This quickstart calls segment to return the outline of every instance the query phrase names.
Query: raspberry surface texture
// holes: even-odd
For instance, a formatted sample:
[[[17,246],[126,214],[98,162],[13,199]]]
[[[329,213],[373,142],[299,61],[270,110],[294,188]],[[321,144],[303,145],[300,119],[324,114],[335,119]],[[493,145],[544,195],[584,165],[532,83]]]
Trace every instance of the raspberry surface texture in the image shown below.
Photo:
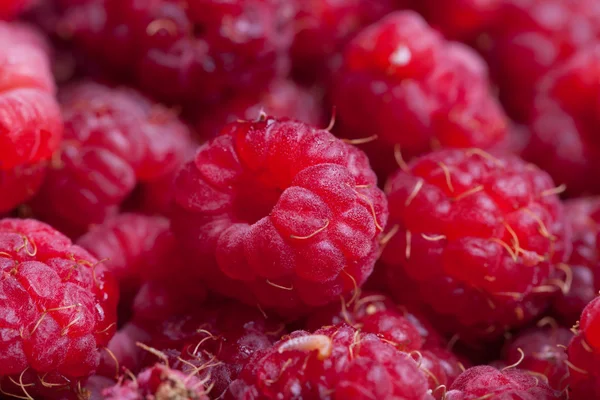
[[[31,199],[37,193],[41,186],[45,176],[46,166],[44,162],[32,165],[23,165],[15,167],[9,170],[0,170],[0,193],[3,193],[0,197],[0,213],[9,211],[21,204]]]
[[[226,126],[219,136],[200,148],[194,161],[187,164],[177,178],[172,226],[177,238],[197,261],[189,270],[189,274],[204,275],[213,289],[252,304],[279,311],[300,312],[308,306],[320,306],[338,298],[363,283],[372,271],[379,248],[379,238],[387,219],[387,203],[383,194],[376,186],[376,178],[364,153],[336,138],[328,132],[299,122],[269,118],[256,122],[238,122]]]
[[[10,170],[19,165],[34,163],[48,159],[59,145],[63,129],[60,110],[54,95],[55,89],[50,67],[48,48],[44,38],[37,31],[23,24],[0,21],[0,47],[2,51],[0,58],[0,127],[0,170]]]
[[[566,284],[557,278],[557,264],[564,261],[570,252],[570,230],[564,219],[564,211],[551,178],[546,173],[514,156],[496,157],[479,149],[436,151],[416,159],[389,179],[386,185],[390,210],[389,230],[382,256],[392,294],[412,282],[415,299],[430,307],[441,316],[448,316],[454,326],[448,327],[451,334],[464,331],[473,336],[500,336],[507,329],[525,324],[544,310],[551,299]]]
[[[116,329],[116,308],[118,293],[115,283],[105,268],[92,256],[81,248],[72,244],[70,240],[46,224],[33,220],[1,219],[0,224],[0,267],[3,275],[0,281],[0,380],[3,393],[15,397],[59,398],[66,393],[77,390],[79,383],[94,372],[99,363],[100,349],[106,346]]]
[[[277,399],[288,398],[335,399],[400,398],[410,400],[434,400],[428,390],[426,377],[419,369],[417,364],[409,355],[384,342],[375,335],[361,332],[346,325],[340,325],[318,330],[313,333],[297,331],[284,338],[269,349],[257,352],[242,371],[240,378],[230,386],[226,399]]]
[[[50,167],[45,181],[38,195],[32,204],[34,214],[74,236],[84,233],[91,224],[98,224],[117,212],[121,204],[132,191],[137,182],[148,182],[167,175],[179,166],[184,158],[190,142],[188,129],[170,110],[155,103],[133,90],[124,88],[111,88],[96,83],[84,82],[66,88],[60,95],[65,127],[64,141],[56,159]]]
[[[247,0],[232,2],[225,2],[213,0],[187,1],[164,0],[140,3],[133,0],[113,1],[87,0],[67,3],[60,26],[64,29],[63,36],[70,36],[83,51],[119,73],[125,73],[147,91],[166,101],[189,102],[214,102],[227,93],[256,90],[287,71],[289,63],[286,54],[293,38],[292,24],[295,2],[284,0]],[[105,16],[100,21],[98,15]]]
[[[417,14],[408,10],[391,14],[360,32],[346,47],[342,68],[337,76],[333,96],[337,109],[340,136],[362,139],[375,139],[364,148],[370,156],[378,173],[389,174],[397,167],[401,154],[408,158],[439,148],[494,147],[505,139],[508,119],[490,92],[486,65],[474,51],[461,44],[446,41]]]

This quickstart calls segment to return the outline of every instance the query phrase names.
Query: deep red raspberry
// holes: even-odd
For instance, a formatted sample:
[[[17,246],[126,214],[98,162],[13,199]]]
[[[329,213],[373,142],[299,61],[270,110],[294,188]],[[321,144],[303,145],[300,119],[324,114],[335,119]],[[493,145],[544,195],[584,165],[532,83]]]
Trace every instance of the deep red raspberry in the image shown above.
[[[558,184],[565,184],[569,194],[573,195],[589,193],[600,193],[600,183],[594,178],[600,171],[600,141],[597,137],[596,129],[600,121],[598,114],[600,99],[598,92],[600,88],[600,73],[597,66],[600,61],[600,46],[580,51],[554,69],[541,81],[529,128],[531,132],[531,138],[524,154],[526,158],[549,172]]]
[[[442,315],[447,315],[458,326],[473,336],[499,336],[508,328],[522,325],[541,313],[548,304],[549,298],[559,290],[555,269],[570,254],[570,232],[565,222],[563,209],[551,179],[546,173],[514,156],[496,157],[479,149],[441,150],[416,159],[389,179],[386,185],[390,210],[390,230],[386,238],[382,259],[389,274],[388,281],[391,288],[405,285],[403,274],[415,283],[416,297]]]
[[[194,400],[209,400],[203,383],[200,379],[193,375],[185,374],[179,371],[157,363],[156,365],[143,371],[135,377],[135,380],[128,380],[120,382],[113,387],[105,389],[103,392],[104,399],[108,400],[137,399],[171,399]]]
[[[562,294],[553,301],[553,312],[561,321],[570,326],[576,322],[585,306],[595,298],[600,288],[600,252],[598,238],[600,231],[600,198],[590,197],[570,200],[565,203],[565,215],[571,227],[573,236],[572,241],[573,251],[566,265],[561,266],[565,274],[565,282],[570,283],[565,290],[566,294]]]
[[[294,21],[294,26],[296,33],[291,50],[293,74],[301,80],[311,82],[317,79],[325,81],[333,71],[338,69],[341,63],[341,54],[345,45],[362,28],[378,20],[394,10],[397,5],[398,0],[384,0],[380,1],[360,0],[310,0],[298,2],[298,7]]]
[[[0,58],[0,108],[2,112],[0,116],[0,170],[9,170],[21,164],[35,163],[49,158],[59,145],[63,129],[60,111],[54,95],[54,85],[49,63],[46,43],[41,35],[27,26],[15,23],[0,22],[0,47],[2,51]]]
[[[114,379],[118,379],[125,369],[137,372],[141,367],[145,354],[143,349],[136,344],[139,343],[146,343],[151,340],[151,336],[145,329],[134,323],[127,323],[117,331],[101,354],[100,362],[96,374]]]
[[[539,374],[554,390],[562,391],[567,385],[568,368],[565,362],[567,355],[564,349],[569,343],[573,335],[568,329],[556,326],[556,322],[550,322],[554,326],[547,327],[543,327],[543,323],[547,320],[542,319],[538,325],[539,327],[522,332],[505,344],[503,351],[503,361],[508,365],[518,364],[518,368],[524,370]]]
[[[448,400],[464,400],[493,399],[547,400],[560,399],[559,394],[551,389],[546,382],[527,372],[517,369],[509,369],[499,370],[490,366],[477,366],[467,370],[456,380],[447,393],[445,398]]]
[[[486,66],[477,54],[463,45],[446,41],[436,32],[416,13],[408,11],[393,13],[359,33],[346,48],[342,70],[337,77],[333,95],[338,117],[340,134],[354,138],[377,138],[366,148],[377,171],[387,175],[397,167],[396,161],[400,152],[407,158],[441,147],[461,148],[472,147],[490,148],[502,142],[507,132],[507,119],[499,105],[489,91]]]
[[[239,94],[210,108],[203,107],[196,117],[196,130],[204,138],[209,139],[217,135],[225,124],[243,120],[257,120],[260,116],[261,112],[277,118],[288,118],[300,121],[315,126],[325,125],[320,101],[315,90],[311,91],[303,88],[288,80],[277,80],[266,87],[264,91],[259,93],[247,92]]]
[[[268,119],[255,122],[239,122],[226,126],[218,137],[200,148],[194,161],[186,165],[177,178],[175,195],[176,207],[172,220],[173,230],[183,245],[196,256],[197,263],[189,268],[189,276],[205,273],[212,287],[222,293],[265,308],[297,313],[309,306],[323,305],[361,285],[372,271],[379,246],[378,239],[387,219],[387,206],[384,195],[376,186],[376,179],[364,154],[325,131],[295,121]]]
[[[92,374],[99,363],[99,349],[107,345],[115,330],[118,293],[111,276],[96,259],[80,247],[73,245],[70,240],[46,224],[33,220],[2,219],[0,223],[0,265],[2,276],[0,283],[0,382],[4,392],[17,396],[37,395],[43,398],[56,398],[67,389],[75,389],[79,381]]]
[[[10,211],[22,203],[32,198],[37,192],[41,186],[46,173],[46,165],[43,163],[27,166],[18,166],[12,169],[4,171],[0,169],[0,193],[3,193],[0,197],[0,213]]]
[[[214,101],[229,93],[256,90],[287,70],[286,53],[293,38],[292,22],[295,2],[284,0],[247,0],[232,2],[210,0],[190,1],[159,0],[141,3],[131,0],[110,2],[94,0],[84,0],[66,8],[60,28],[64,36],[72,36],[81,49],[104,64],[120,73],[128,73],[141,87],[164,100],[177,102]]]
[[[59,153],[60,157],[52,165],[40,193],[34,201],[33,209],[36,214],[74,236],[87,230],[88,225],[102,222],[108,217],[116,213],[121,203],[131,192],[138,181],[147,182],[169,174],[178,167],[185,155],[190,142],[188,129],[171,111],[151,101],[133,90],[122,88],[113,89],[94,83],[79,83],[65,90],[61,95],[62,110],[65,123],[65,139]]]
[[[379,399],[394,398],[428,400],[434,398],[429,394],[426,377],[418,368],[417,364],[408,354],[381,340],[375,335],[361,332],[347,325],[340,325],[317,330],[313,334],[303,331],[297,331],[285,337],[270,348],[256,353],[243,370],[238,380],[233,382],[225,398],[250,400],[255,399],[307,398],[314,399],[362,399],[375,398]]]
[[[568,382],[570,390],[570,398],[576,400],[582,400],[596,398],[600,397],[600,298],[596,298],[585,307],[582,313],[577,331],[578,335],[573,338],[567,349],[569,372],[570,376]]]
[[[600,9],[596,0],[502,0],[501,10],[496,22],[479,41],[479,47],[486,56],[496,82],[500,89],[500,96],[510,115],[520,120],[525,120],[530,116],[534,106],[535,88],[540,79],[552,68],[569,57],[577,50],[595,43],[600,37]]]

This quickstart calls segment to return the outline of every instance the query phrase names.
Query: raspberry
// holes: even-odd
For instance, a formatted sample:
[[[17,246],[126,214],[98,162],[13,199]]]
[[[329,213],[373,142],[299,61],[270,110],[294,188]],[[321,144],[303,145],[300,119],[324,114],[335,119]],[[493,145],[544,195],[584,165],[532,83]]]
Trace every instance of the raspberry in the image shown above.
[[[164,365],[158,364],[145,370],[136,376],[134,380],[129,380],[121,382],[114,386],[103,391],[104,399],[109,400],[134,399],[175,399],[198,400],[209,400],[202,381],[193,375],[185,374],[181,372]]]
[[[7,20],[11,19],[15,17],[27,8],[34,0],[7,0],[0,3],[0,20]]]
[[[555,66],[569,57],[577,50],[593,44],[600,38],[600,9],[596,0],[571,1],[567,0],[502,0],[501,10],[496,22],[479,41],[479,46],[487,58],[500,91],[500,98],[512,117],[524,121],[528,119],[534,107],[534,99],[538,82]]]
[[[597,114],[600,98],[597,93],[600,89],[600,74],[597,70],[597,66],[600,61],[600,45],[586,50],[582,50],[547,74],[539,86],[539,92],[529,127],[531,134],[530,142],[525,151],[524,156],[549,172],[557,183],[565,184],[569,194],[574,195],[585,193],[600,193],[600,184],[592,177],[600,172],[600,143],[596,137],[595,130],[600,120]]]
[[[576,322],[585,306],[595,298],[600,288],[600,256],[597,239],[600,232],[600,227],[598,223],[600,219],[600,198],[591,197],[575,199],[565,202],[565,215],[570,224],[573,234],[572,244],[573,250],[567,265],[563,266],[565,273],[565,281],[570,283],[568,292],[557,297],[553,303],[553,310],[555,315],[566,324],[571,325]]]
[[[324,80],[335,70],[339,67],[342,51],[347,42],[364,27],[378,20],[395,9],[397,0],[384,0],[375,2],[367,0],[324,0],[316,1],[298,1],[298,9],[295,16],[294,25],[296,33],[291,49],[293,75],[303,81],[311,82],[317,79]]]
[[[142,4],[132,0],[109,2],[94,0],[87,0],[69,4],[65,11],[60,26],[62,35],[73,37],[78,46],[88,54],[119,73],[126,73],[144,89],[166,101],[185,102],[214,102],[227,93],[248,92],[260,88],[287,70],[285,53],[291,44],[293,34],[291,22],[294,14],[294,3],[286,0],[245,0],[233,2],[225,2],[213,0],[191,1],[159,0]]]
[[[544,381],[529,373],[518,369],[509,369],[499,370],[490,366],[477,366],[467,370],[456,380],[447,393],[445,399],[448,400],[476,400],[481,398],[490,399],[511,399],[534,400],[549,400],[560,399],[559,395],[550,388]]]
[[[256,122],[239,122],[226,126],[218,137],[200,148],[194,161],[187,164],[177,177],[175,194],[176,204],[172,219],[173,230],[182,244],[199,261],[190,275],[204,273],[213,289],[246,302],[289,314],[302,311],[308,306],[324,305],[362,284],[372,271],[379,246],[379,235],[387,220],[387,205],[383,194],[376,186],[376,179],[363,153],[339,140],[325,130],[320,130],[299,122],[269,118]]]
[[[564,389],[566,385],[566,378],[568,374],[567,365],[564,361],[568,358],[564,349],[569,343],[573,334],[567,329],[557,326],[545,327],[541,327],[545,321],[552,321],[541,319],[538,327],[520,333],[504,345],[503,352],[503,359],[509,366],[518,363],[519,368],[541,376],[552,388],[559,391]],[[552,324],[557,324],[553,320]]]
[[[595,298],[586,306],[581,315],[579,326],[575,326],[577,334],[571,341],[567,349],[569,373],[570,374],[568,382],[570,390],[570,398],[576,400],[580,400],[596,398],[600,397],[600,298]]]
[[[377,160],[375,169],[385,175],[397,168],[394,156],[399,160],[400,151],[407,157],[412,157],[440,147],[462,148],[471,147],[491,148],[504,141],[507,129],[507,119],[499,105],[488,90],[487,68],[483,62],[474,52],[463,45],[445,41],[417,14],[407,11],[393,13],[376,23],[366,28],[353,39],[346,48],[342,70],[338,76],[333,93],[341,134],[354,138],[377,138],[366,149],[372,160]]]
[[[393,398],[428,400],[434,398],[429,394],[425,375],[421,373],[416,362],[406,353],[401,352],[393,346],[379,339],[376,335],[364,333],[346,325],[340,325],[317,330],[313,334],[303,331],[297,331],[284,338],[268,349],[257,352],[243,370],[238,380],[233,382],[225,398],[234,399],[271,399],[294,398],[342,399]]]
[[[118,379],[121,372],[127,369],[131,371],[135,371],[139,370],[144,356],[143,351],[136,343],[142,343],[150,341],[151,337],[147,331],[134,323],[127,323],[117,331],[108,344],[106,349],[103,351],[99,366],[98,365],[97,375]]]
[[[34,196],[41,186],[45,176],[46,166],[42,163],[38,164],[25,166],[18,166],[10,170],[0,170],[0,193],[3,193],[0,197],[0,213],[10,211],[20,204],[28,200]]]
[[[36,394],[44,398],[58,398],[66,390],[76,390],[79,381],[94,373],[99,361],[99,348],[105,347],[115,331],[115,317],[118,294],[111,276],[97,260],[83,249],[72,244],[70,240],[46,224],[33,220],[2,219],[0,223],[0,261],[3,277],[0,281],[0,307],[2,311],[0,321],[0,382],[4,394],[26,397]]]
[[[389,179],[386,185],[390,210],[390,230],[383,241],[386,245],[381,255],[391,288],[406,286],[405,276],[413,283],[417,298],[442,316],[446,315],[455,325],[449,331],[465,331],[475,338],[499,336],[507,329],[525,324],[544,310],[553,294],[566,285],[556,279],[556,265],[570,255],[570,232],[564,218],[564,211],[551,178],[544,172],[514,156],[496,157],[479,149],[450,149],[434,152],[416,159]]]
[[[0,58],[0,108],[3,112],[0,116],[0,170],[10,170],[19,165],[36,163],[49,158],[59,145],[63,129],[60,111],[54,95],[54,85],[50,69],[46,43],[38,33],[25,25],[7,23],[0,21],[0,47],[2,51]]]
[[[258,94],[252,93],[245,93],[239,94],[211,108],[202,107],[204,111],[199,113],[196,125],[197,132],[204,138],[212,138],[216,136],[225,124],[241,120],[256,120],[262,112],[277,118],[288,118],[300,121],[314,126],[323,125],[323,118],[321,106],[316,94],[289,81],[279,80],[272,83],[262,92]]]
[[[87,82],[74,85],[63,92],[61,98],[65,127],[65,139],[56,161],[50,169],[40,192],[32,205],[35,214],[40,216],[62,230],[76,236],[86,231],[89,225],[101,223],[110,216],[116,214],[119,206],[132,191],[137,181],[148,182],[169,174],[178,167],[185,155],[189,140],[189,130],[170,111],[144,97],[135,91],[122,88],[113,89],[94,83]]]

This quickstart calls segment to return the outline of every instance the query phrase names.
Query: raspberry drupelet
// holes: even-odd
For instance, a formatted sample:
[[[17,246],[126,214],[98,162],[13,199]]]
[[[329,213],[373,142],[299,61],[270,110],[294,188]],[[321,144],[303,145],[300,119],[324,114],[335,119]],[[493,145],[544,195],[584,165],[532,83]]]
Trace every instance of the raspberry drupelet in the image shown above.
[[[502,370],[489,366],[477,366],[469,369],[459,376],[446,394],[445,400],[479,400],[483,399],[496,400],[512,399],[527,400],[557,400],[561,399],[560,393],[551,389],[545,381],[526,371],[509,367]]]
[[[463,148],[470,147],[491,148],[500,144],[507,135],[507,118],[489,90],[486,65],[475,52],[461,44],[446,41],[417,14],[410,11],[393,13],[361,31],[346,47],[341,73],[337,74],[333,97],[337,111],[338,135],[368,142],[364,148],[371,157],[377,172],[385,176],[397,168],[396,162],[403,155],[407,159],[437,148]]]
[[[63,36],[72,37],[80,49],[117,72],[126,73],[144,89],[164,101],[183,103],[194,102],[215,102],[227,93],[252,91],[261,88],[275,77],[284,75],[288,69],[287,53],[293,38],[292,22],[295,2],[286,0],[245,0],[230,2],[211,0],[190,1],[163,0],[140,3],[134,0],[112,1],[85,0],[67,4],[59,28]],[[100,21],[98,15],[105,16]]]
[[[63,127],[60,110],[54,95],[55,88],[50,67],[48,49],[45,39],[36,31],[26,25],[0,21],[0,47],[2,51],[0,58],[0,108],[2,112],[0,116],[0,170],[10,170],[20,165],[31,164],[49,159],[60,143]]]
[[[285,337],[271,348],[257,352],[246,365],[238,379],[231,384],[225,399],[234,400],[301,398],[325,400],[342,399],[388,399],[395,398],[409,400],[434,400],[428,388],[426,375],[420,371],[418,365],[408,353],[402,352],[390,344],[383,341],[374,334],[365,333],[346,325],[339,325],[318,330],[313,333],[297,331]]]
[[[67,88],[60,94],[65,127],[64,141],[55,160],[51,164],[44,183],[38,195],[32,202],[34,214],[72,236],[77,236],[87,231],[89,225],[102,223],[106,218],[116,214],[121,204],[132,191],[137,183],[155,180],[172,173],[182,162],[190,142],[188,128],[168,109],[144,97],[136,91],[125,88],[110,88],[97,83],[83,82]]]
[[[299,122],[266,118],[253,122],[238,122],[226,126],[219,136],[200,148],[194,161],[185,166],[176,180],[175,201],[172,224],[175,235],[197,262],[189,268],[189,276],[197,275],[204,276],[215,290],[253,305],[288,313],[301,312],[310,306],[321,306],[348,293],[363,283],[372,271],[379,249],[379,237],[387,222],[387,203],[383,194],[376,186],[376,178],[364,153],[327,132]]]
[[[536,85],[551,69],[568,58],[576,51],[594,44],[600,37],[600,9],[596,0],[502,0],[500,13],[494,24],[479,38],[478,45],[491,67],[491,73],[500,90],[500,97],[509,114],[517,120],[526,121],[530,116],[535,106]]]
[[[44,179],[46,170],[46,166],[44,162],[36,164],[23,166],[18,166],[6,171],[0,170],[0,193],[3,193],[0,197],[0,213],[9,212],[19,205],[31,199],[39,191]]]
[[[564,219],[564,211],[553,182],[546,173],[514,156],[495,157],[479,148],[442,150],[417,158],[393,175],[386,184],[390,213],[389,229],[383,241],[386,245],[382,254],[383,267],[386,271],[390,288],[406,286],[406,280],[414,281],[414,290],[419,300],[457,326],[443,328],[451,331],[465,331],[474,338],[500,336],[508,329],[525,324],[544,310],[553,296],[567,285],[556,276],[561,264],[570,254],[570,230]]]
[[[600,182],[594,178],[600,171],[600,141],[597,136],[597,128],[600,123],[598,112],[600,105],[600,97],[597,93],[600,89],[600,72],[597,67],[600,62],[600,45],[580,51],[548,73],[538,86],[538,94],[529,124],[531,139],[524,152],[524,157],[547,171],[554,179],[557,184],[565,184],[568,194],[573,195],[600,193]]]
[[[21,398],[60,398],[66,392],[77,390],[81,382],[94,372],[99,362],[101,348],[105,347],[116,330],[116,305],[118,301],[118,290],[110,274],[95,258],[81,248],[72,244],[70,240],[46,224],[33,220],[2,219],[0,223],[0,310],[0,383],[3,394]]]

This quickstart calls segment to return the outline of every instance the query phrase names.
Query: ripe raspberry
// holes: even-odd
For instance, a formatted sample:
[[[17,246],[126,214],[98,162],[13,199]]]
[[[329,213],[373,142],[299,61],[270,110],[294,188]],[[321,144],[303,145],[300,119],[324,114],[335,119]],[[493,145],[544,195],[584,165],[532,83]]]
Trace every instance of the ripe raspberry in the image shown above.
[[[429,325],[427,321],[412,313],[402,306],[397,306],[386,296],[375,292],[371,293],[367,292],[360,294],[341,304],[332,304],[314,312],[309,317],[306,325],[309,330],[345,323],[365,333],[372,333],[404,352],[410,352],[413,357],[419,364],[419,368],[427,374],[430,388],[433,392],[441,385],[448,387],[462,371],[462,365],[452,353],[445,349],[445,344],[441,336]]]
[[[42,36],[27,26],[15,23],[0,22],[0,47],[2,51],[0,58],[0,108],[2,112],[0,116],[0,170],[10,170],[19,165],[35,163],[49,158],[59,145],[63,129],[60,111],[54,95],[55,90],[50,68],[46,44]]]
[[[591,197],[570,200],[565,203],[565,215],[571,227],[573,237],[572,242],[573,250],[567,264],[563,267],[565,274],[565,281],[570,283],[568,292],[555,298],[553,302],[553,312],[561,321],[570,326],[575,323],[586,305],[595,298],[600,288],[600,252],[598,247],[600,244],[597,239],[600,232],[600,198]]]
[[[416,159],[389,179],[386,185],[390,210],[390,230],[383,241],[387,243],[382,255],[391,288],[406,285],[404,274],[414,283],[417,298],[441,315],[445,315],[457,325],[447,329],[464,331],[475,337],[499,336],[508,328],[523,325],[543,311],[549,300],[564,284],[556,279],[556,265],[570,255],[570,232],[565,223],[563,209],[550,176],[514,156],[495,157],[479,149],[455,150],[450,149],[434,152]]]
[[[600,38],[600,9],[596,0],[502,0],[501,10],[496,22],[479,41],[479,47],[486,56],[496,83],[500,89],[500,98],[511,116],[522,121],[527,121],[534,107],[534,99],[538,82],[552,68],[569,57],[577,50],[593,44]]]
[[[0,169],[0,193],[3,193],[0,197],[0,213],[7,212],[33,197],[39,189],[45,176],[46,167],[43,162],[38,164],[25,166],[18,166],[12,169],[4,171]]]
[[[518,369],[509,369],[499,370],[490,366],[477,366],[466,370],[454,383],[446,394],[445,400],[459,400],[498,399],[547,400],[560,399],[558,393],[552,390],[544,381],[529,373]]]
[[[116,332],[102,353],[99,365],[96,374],[103,376],[118,379],[120,374],[126,369],[132,371],[138,371],[141,367],[142,361],[145,355],[143,349],[135,343],[144,343],[151,340],[150,334],[144,329],[134,323],[127,323]]]
[[[320,102],[316,94],[289,81],[279,80],[272,83],[262,93],[241,93],[211,108],[203,107],[197,117],[196,130],[202,137],[207,139],[215,137],[225,124],[243,120],[256,120],[263,113],[278,118],[288,118],[300,121],[315,126],[323,125],[324,119]]]
[[[600,121],[598,114],[600,99],[598,92],[600,88],[600,73],[597,66],[600,61],[600,45],[577,53],[565,62],[560,64],[541,81],[529,128],[531,132],[530,142],[525,151],[524,156],[549,172],[557,183],[565,184],[569,194],[573,195],[589,193],[600,193],[600,183],[593,177],[600,172],[600,142],[596,136],[596,129]]]
[[[94,83],[75,84],[60,95],[65,123],[65,138],[57,160],[50,169],[40,192],[32,205],[34,213],[74,236],[86,232],[89,225],[101,223],[108,217],[116,213],[120,204],[132,191],[137,181],[145,182],[160,178],[170,173],[179,166],[189,144],[189,130],[170,111],[129,89],[113,89]]]
[[[540,374],[541,378],[547,382],[553,389],[560,391],[564,389],[567,383],[566,378],[568,374],[567,364],[564,361],[568,358],[564,349],[567,346],[573,335],[569,330],[558,326],[544,327],[539,327],[547,320],[541,319],[538,327],[520,333],[504,345],[503,352],[503,359],[507,365],[518,364],[519,369],[526,370],[535,374]]]
[[[393,13],[359,33],[346,48],[342,70],[338,76],[333,95],[340,127],[340,134],[354,138],[376,137],[369,147],[365,147],[372,160],[377,160],[376,170],[386,176],[397,167],[393,154],[412,157],[440,147],[464,148],[469,147],[491,148],[504,140],[507,129],[507,119],[502,110],[488,90],[487,68],[483,62],[474,52],[463,45],[445,41],[416,13],[408,11]]]
[[[79,381],[86,378],[93,373],[99,363],[99,349],[107,345],[115,330],[115,318],[118,295],[115,284],[107,271],[94,257],[49,226],[34,220],[2,219],[0,223],[0,261],[3,277],[0,281],[0,350],[0,382],[4,394],[26,397],[37,395],[43,398],[60,398],[61,393],[77,387]]]
[[[183,102],[214,102],[229,93],[253,91],[264,86],[275,77],[284,74],[288,68],[285,54],[291,44],[293,34],[291,22],[294,14],[294,3],[286,0],[247,0],[228,2],[212,0],[190,1],[158,0],[141,4],[133,0],[110,2],[94,0],[84,0],[69,4],[59,25],[62,35],[72,37],[82,50],[118,73],[126,73],[146,90],[166,101]]]
[[[429,394],[425,375],[419,370],[416,362],[406,353],[401,352],[393,346],[379,339],[376,335],[364,333],[346,325],[341,325],[317,330],[313,334],[303,331],[297,331],[284,338],[268,349],[257,352],[243,370],[238,380],[232,383],[225,398],[234,399],[275,399],[290,398],[341,399],[394,398],[428,400],[434,398]]]
[[[187,164],[177,177],[175,195],[176,206],[172,219],[173,230],[183,246],[199,260],[188,275],[205,273],[212,289],[247,302],[287,313],[301,312],[308,306],[323,305],[347,293],[364,282],[372,270],[379,249],[378,237],[387,220],[387,205],[383,194],[376,186],[376,179],[363,153],[326,132],[299,122],[268,118],[257,122],[239,122],[226,126],[218,137],[200,148],[194,161]]]
[[[378,20],[395,9],[397,0],[384,0],[375,2],[367,0],[310,0],[298,2],[298,7],[294,21],[294,26],[296,33],[291,49],[293,75],[303,81],[312,82],[316,79],[326,81],[330,74],[339,67],[341,60],[341,53],[346,43],[364,27]]]
[[[194,400],[209,400],[204,387],[204,382],[193,375],[185,374],[181,372],[164,365],[156,364],[137,375],[134,380],[121,381],[116,385],[103,391],[104,399],[108,400],[137,399],[171,399]]]

